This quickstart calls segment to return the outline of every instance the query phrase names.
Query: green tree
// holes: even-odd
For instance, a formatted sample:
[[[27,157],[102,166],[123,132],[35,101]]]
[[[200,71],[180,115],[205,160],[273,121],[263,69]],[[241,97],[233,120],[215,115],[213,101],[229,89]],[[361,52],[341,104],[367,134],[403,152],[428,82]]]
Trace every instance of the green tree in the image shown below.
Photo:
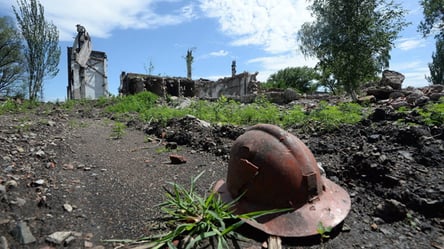
[[[437,35],[444,36],[444,0],[421,0],[421,4],[423,9],[424,20],[420,22],[418,27],[418,31],[422,33],[424,37],[430,35],[434,30],[439,31]]]
[[[15,27],[10,17],[4,16],[6,17],[0,17],[0,91],[3,95],[7,95],[14,89],[12,89],[22,75],[23,74],[22,55],[22,48],[21,41],[19,36],[18,31]]]
[[[318,73],[315,69],[305,66],[303,67],[290,67],[280,70],[276,73],[272,74],[268,79],[266,85],[267,87],[286,88],[290,87],[295,89],[302,93],[310,93],[315,91],[318,85],[315,83],[320,77]]]
[[[38,99],[38,97],[43,98],[43,83],[45,78],[51,78],[57,75],[61,51],[58,45],[59,37],[59,33],[56,26],[45,19],[44,12],[44,7],[36,0],[17,0],[18,8],[12,7],[16,17],[22,35],[25,41],[24,56],[25,54],[25,67],[27,74],[27,82],[29,98],[32,100]]]
[[[432,55],[432,63],[429,63],[429,68],[431,76],[426,78],[427,80],[433,84],[439,84],[443,85],[444,83],[444,36],[440,36],[436,38],[436,50]]]
[[[407,24],[404,20],[405,10],[392,1],[384,0],[313,0],[310,9],[315,20],[311,23],[304,23],[298,34],[298,38],[301,43],[300,49],[304,55],[316,57],[319,61],[317,67],[321,70],[324,79],[335,83],[336,87],[341,87],[356,100],[360,85],[366,81],[374,79],[378,73],[389,66],[390,52],[399,33]]]

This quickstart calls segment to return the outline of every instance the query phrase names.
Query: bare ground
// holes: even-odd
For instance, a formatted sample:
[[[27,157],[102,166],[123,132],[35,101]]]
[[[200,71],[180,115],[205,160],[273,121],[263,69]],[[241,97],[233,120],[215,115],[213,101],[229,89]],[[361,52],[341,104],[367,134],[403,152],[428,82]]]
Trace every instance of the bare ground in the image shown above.
[[[162,214],[156,205],[164,200],[164,188],[170,181],[187,185],[191,178],[204,171],[204,175],[198,180],[198,189],[203,193],[207,192],[215,181],[225,178],[230,147],[235,138],[243,132],[243,127],[217,126],[205,127],[197,120],[190,117],[178,120],[172,120],[166,125],[129,121],[121,139],[113,139],[114,117],[103,114],[100,108],[87,107],[65,112],[55,105],[21,114],[0,115],[0,182],[4,190],[0,192],[0,235],[6,248],[117,248],[123,244],[102,241],[113,239],[134,239],[155,234],[165,226],[160,219]],[[327,177],[344,187],[352,197],[352,210],[342,226],[335,230],[331,239],[321,246],[319,238],[303,239],[283,239],[284,248],[444,248],[444,127],[408,126],[393,125],[395,118],[388,112],[381,110],[356,126],[344,126],[333,132],[322,132],[294,127],[288,130],[305,142],[326,171]],[[250,241],[241,243],[242,248],[261,248],[266,238],[264,234],[244,227],[245,234],[250,237]],[[59,231],[71,231],[74,241],[59,245],[47,242],[48,236]],[[20,222],[24,222],[37,241],[27,244],[21,243],[20,238],[15,232]],[[181,164],[172,164],[169,157],[172,153],[184,157],[188,162]],[[165,149],[165,145],[178,143],[178,149],[171,151]]]

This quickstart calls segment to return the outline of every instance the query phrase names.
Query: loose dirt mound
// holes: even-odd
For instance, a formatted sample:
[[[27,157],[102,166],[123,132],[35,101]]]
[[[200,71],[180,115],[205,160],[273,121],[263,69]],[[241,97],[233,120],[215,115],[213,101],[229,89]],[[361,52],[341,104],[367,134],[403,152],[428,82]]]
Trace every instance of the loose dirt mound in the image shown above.
[[[0,195],[0,235],[10,248],[74,248],[95,247],[115,248],[117,244],[101,242],[106,239],[132,239],[156,233],[166,225],[159,219],[162,215],[156,205],[164,200],[164,188],[168,182],[175,182],[185,185],[200,172],[206,171],[198,182],[198,190],[205,193],[217,179],[225,178],[230,147],[235,138],[245,131],[242,127],[212,125],[191,117],[171,120],[168,124],[129,122],[121,139],[112,139],[114,123],[111,117],[102,116],[100,109],[89,109],[66,112],[56,108],[26,114],[0,115]],[[318,132],[302,133],[299,128],[288,129],[306,143],[326,172],[328,178],[342,186],[350,193],[352,200],[352,209],[343,226],[324,246],[332,248],[444,248],[444,130],[442,126],[433,128],[422,126],[396,126],[389,115],[373,115],[368,119],[355,126],[344,126],[332,132]],[[65,239],[60,246],[46,242],[50,234],[69,230],[73,240]],[[285,248],[318,247],[317,241],[284,240]],[[244,244],[245,248],[260,248],[265,235],[255,232],[252,240]],[[28,244],[20,244],[27,238],[20,235],[18,228],[28,228],[36,242]],[[183,164],[171,164],[170,154],[182,155],[187,161]],[[165,145],[174,147],[177,143],[178,149],[171,151],[165,150]]]

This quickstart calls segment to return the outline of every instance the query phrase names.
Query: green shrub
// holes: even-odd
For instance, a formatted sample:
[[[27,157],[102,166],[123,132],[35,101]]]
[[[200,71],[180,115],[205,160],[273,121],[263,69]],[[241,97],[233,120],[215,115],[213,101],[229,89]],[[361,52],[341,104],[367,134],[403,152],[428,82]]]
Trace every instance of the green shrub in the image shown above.
[[[441,98],[438,102],[434,103],[430,103],[428,104],[423,108],[418,109],[418,113],[420,114],[423,119],[424,123],[428,125],[442,125],[444,122],[444,97],[441,97]]]
[[[322,128],[329,130],[334,129],[338,127],[342,124],[354,124],[360,121],[363,117],[362,108],[360,105],[353,103],[342,103],[338,105],[329,105],[326,101],[321,101],[318,107],[309,114],[310,121],[315,121],[319,122]]]
[[[290,110],[283,112],[282,117],[282,122],[283,126],[289,127],[290,126],[294,126],[294,125],[303,123],[307,118],[307,116],[303,110],[302,106],[298,105],[294,105]]]
[[[153,93],[145,91],[146,92],[141,92],[134,95],[130,95],[121,97],[116,97],[115,101],[117,102],[110,106],[105,109],[107,112],[118,113],[130,113],[128,112],[137,113],[141,113],[148,109],[152,108],[155,104],[158,98],[158,96]]]

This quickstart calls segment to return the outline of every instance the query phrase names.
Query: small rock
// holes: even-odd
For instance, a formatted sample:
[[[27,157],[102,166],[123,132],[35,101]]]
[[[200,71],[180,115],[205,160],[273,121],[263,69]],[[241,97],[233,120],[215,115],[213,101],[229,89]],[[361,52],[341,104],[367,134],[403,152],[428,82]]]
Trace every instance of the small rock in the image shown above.
[[[368,137],[368,142],[373,143],[374,143],[380,140],[381,135],[379,134],[373,134],[369,136]]]
[[[402,203],[398,201],[393,199],[388,199],[390,200],[385,200],[384,204],[382,204],[378,205],[375,211],[375,215],[381,218],[386,222],[393,222],[402,220],[406,218],[407,214],[407,210],[406,206]]]
[[[371,229],[374,231],[376,231],[378,229],[378,225],[376,223],[372,223],[371,225]]]
[[[444,248],[444,236],[441,236],[435,239],[435,240],[431,242],[431,245],[435,248],[441,249]]]
[[[19,206],[17,207],[22,207],[26,204],[26,200],[22,198],[17,197],[15,201],[11,201],[10,203]]]
[[[87,248],[92,248],[93,247],[93,243],[89,241],[84,241],[84,247]]]
[[[4,195],[6,192],[6,186],[4,185],[0,185],[0,197]]]
[[[0,236],[0,249],[9,249],[8,244],[6,237],[2,236]]]
[[[11,233],[15,239],[19,241],[22,244],[28,244],[36,242],[36,239],[31,232],[26,222],[19,222],[15,228],[11,231]]]
[[[414,161],[414,159],[411,153],[407,151],[401,150],[399,150],[398,153],[404,157],[406,159],[410,161]]]
[[[38,186],[41,186],[45,184],[45,180],[44,179],[41,179],[34,181],[34,184]]]
[[[54,244],[59,245],[60,245],[64,244],[65,240],[69,237],[71,236],[72,232],[68,231],[59,231],[61,232],[56,232],[50,235],[46,238],[46,242],[47,241]]]
[[[378,229],[385,235],[389,236],[393,234],[388,230],[388,229],[380,227],[382,228]]]
[[[46,164],[46,168],[49,169],[55,168],[56,164],[53,162],[49,162]]]
[[[65,211],[69,212],[69,213],[73,211],[73,207],[69,204],[64,204],[63,207]]]
[[[5,185],[5,186],[7,190],[12,189],[17,187],[18,185],[17,181],[13,180],[10,180],[6,182]]]
[[[64,247],[66,247],[73,242],[76,238],[77,237],[70,235],[72,236],[70,236],[66,239],[65,240],[64,245],[63,243]]]
[[[19,146],[16,146],[16,150],[20,153],[21,153],[25,152],[24,148]]]
[[[50,119],[47,123],[49,127],[50,125],[52,127],[56,125],[56,122],[55,122],[51,120]]]
[[[35,155],[41,158],[43,158],[45,156],[45,152],[42,150],[38,150],[40,151],[35,152]]]
[[[173,150],[177,149],[178,146],[176,142],[168,142],[165,146],[165,148],[169,150]]]
[[[174,154],[172,155],[170,155],[170,159],[172,164],[182,164],[187,162],[186,158],[182,156]]]

